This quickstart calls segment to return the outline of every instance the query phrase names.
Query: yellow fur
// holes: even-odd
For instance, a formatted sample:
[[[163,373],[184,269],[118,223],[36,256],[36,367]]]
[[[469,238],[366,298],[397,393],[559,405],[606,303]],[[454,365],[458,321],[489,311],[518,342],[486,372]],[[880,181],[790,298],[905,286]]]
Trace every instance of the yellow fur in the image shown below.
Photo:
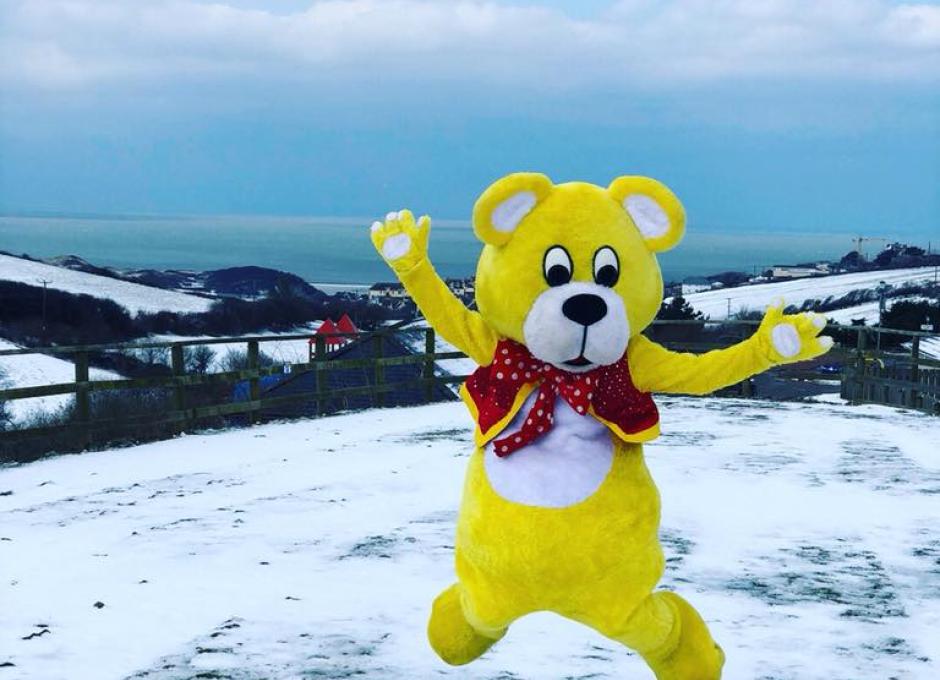
[[[467,474],[457,530],[455,554],[458,581],[435,601],[428,634],[434,650],[449,664],[468,663],[488,649],[517,617],[544,609],[581,622],[639,652],[660,680],[708,680],[720,677],[724,657],[695,610],[677,594],[653,591],[663,572],[664,558],[658,539],[660,496],[645,464],[642,447],[611,431],[613,462],[603,482],[588,498],[567,507],[539,507],[506,500],[491,487],[484,462],[484,438],[479,435]],[[428,218],[418,222],[405,210],[373,228],[373,241],[381,253],[387,238],[405,233],[410,239],[409,251],[389,262],[430,323],[442,336],[483,365],[489,364],[500,337],[524,342],[523,323],[536,298],[548,288],[541,263],[547,248],[561,244],[571,256],[574,281],[592,281],[592,258],[600,246],[611,246],[618,255],[622,274],[613,289],[623,300],[631,334],[626,354],[635,384],[640,390],[703,394],[739,381],[774,364],[805,359],[822,353],[829,346],[817,336],[821,327],[812,315],[783,316],[781,306],[772,308],[756,334],[732,348],[696,355],[670,352],[639,334],[656,315],[662,300],[662,280],[655,253],[676,245],[684,230],[684,213],[676,197],[657,181],[636,177],[617,178],[607,189],[579,181],[555,186],[542,174],[521,173],[498,180],[480,198],[474,212],[474,228],[484,244],[475,279],[479,312],[468,311],[448,290],[426,258]],[[669,222],[665,231],[645,234],[624,207],[624,198],[639,193],[653,199]],[[800,341],[800,351],[783,357],[770,339],[774,326],[791,324]],[[492,438],[522,406],[524,393],[505,420],[487,434]]]

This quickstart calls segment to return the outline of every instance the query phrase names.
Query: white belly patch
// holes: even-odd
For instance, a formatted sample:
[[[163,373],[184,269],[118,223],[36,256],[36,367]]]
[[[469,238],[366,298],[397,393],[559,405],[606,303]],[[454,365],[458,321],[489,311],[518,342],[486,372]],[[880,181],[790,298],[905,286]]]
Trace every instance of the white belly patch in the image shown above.
[[[611,469],[614,452],[614,445],[607,427],[589,415],[580,416],[561,398],[556,399],[554,414],[554,424],[551,430],[528,445],[503,458],[496,456],[492,442],[486,445],[484,452],[484,467],[491,486],[497,494],[509,501],[531,506],[561,508],[575,504],[591,496],[600,486]],[[535,399],[537,391],[533,391],[510,425],[496,439],[518,430]]]

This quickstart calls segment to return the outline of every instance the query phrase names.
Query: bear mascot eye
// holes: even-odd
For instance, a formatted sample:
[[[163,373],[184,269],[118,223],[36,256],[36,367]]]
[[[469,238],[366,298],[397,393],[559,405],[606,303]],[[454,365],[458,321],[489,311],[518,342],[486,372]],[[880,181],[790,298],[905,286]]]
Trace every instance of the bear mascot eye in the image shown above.
[[[596,251],[593,260],[594,280],[597,284],[608,287],[613,287],[617,282],[619,278],[619,260],[615,251],[610,246],[604,246]]]
[[[546,251],[543,261],[543,271],[545,279],[549,286],[553,287],[562,285],[568,283],[572,277],[572,261],[567,251],[561,246],[553,246]]]

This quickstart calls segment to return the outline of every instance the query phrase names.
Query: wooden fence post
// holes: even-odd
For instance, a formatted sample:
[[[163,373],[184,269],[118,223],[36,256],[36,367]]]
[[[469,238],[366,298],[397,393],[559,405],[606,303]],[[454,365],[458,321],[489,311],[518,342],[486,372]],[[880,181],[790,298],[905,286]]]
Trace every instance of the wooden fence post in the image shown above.
[[[864,327],[858,327],[857,336],[855,364],[855,368],[852,382],[851,397],[850,401],[853,403],[859,403],[864,400],[864,391],[865,385],[864,381],[865,369],[865,365],[864,352],[866,347],[867,337]]]
[[[77,385],[75,396],[75,418],[78,423],[86,427],[80,429],[80,444],[82,449],[86,448],[90,442],[91,433],[90,424],[91,416],[90,393],[87,384],[89,380],[89,357],[87,352],[79,352],[74,355],[75,381]]]
[[[326,402],[328,390],[328,375],[326,366],[327,362],[326,353],[326,338],[322,335],[316,335],[315,340],[316,380],[317,402],[317,411],[318,415],[322,415],[326,410]]]
[[[425,402],[431,402],[433,398],[434,389],[434,360],[433,355],[435,352],[435,332],[433,328],[428,327],[425,332],[425,352],[428,356],[425,359],[423,370],[423,377],[425,381]]]
[[[385,385],[385,368],[383,364],[378,361],[375,362],[374,381],[376,390],[374,402],[376,406],[381,407],[385,406],[385,393],[379,390]],[[382,359],[384,356],[384,337],[380,334],[376,334],[373,339],[376,359]]]
[[[259,344],[257,340],[250,340],[247,344],[247,360],[249,370],[255,372],[249,379],[249,398],[252,403],[260,400],[260,378],[257,374],[259,367]],[[249,420],[253,425],[259,421],[259,409],[253,406],[249,412]]]
[[[915,409],[919,408],[919,393],[918,386],[920,378],[919,366],[920,344],[920,336],[913,336],[911,353],[912,357],[911,373],[910,378],[912,385],[910,392],[910,398],[909,407]]]
[[[177,377],[182,377],[185,373],[184,347],[179,343],[174,343],[171,348],[171,363],[173,375]],[[185,387],[181,382],[177,382],[174,386],[174,392],[173,399],[174,409],[178,411],[186,411]],[[184,417],[179,427],[179,431],[185,431],[188,424],[188,418]]]

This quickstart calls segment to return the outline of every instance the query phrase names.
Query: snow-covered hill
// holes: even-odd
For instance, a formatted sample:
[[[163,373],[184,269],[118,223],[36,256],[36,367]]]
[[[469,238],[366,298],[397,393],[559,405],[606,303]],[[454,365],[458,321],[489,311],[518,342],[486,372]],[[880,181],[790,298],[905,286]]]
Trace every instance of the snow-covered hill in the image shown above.
[[[76,294],[86,294],[95,297],[109,299],[124,307],[132,314],[139,312],[153,313],[166,310],[183,313],[207,311],[213,300],[196,296],[161,289],[70,269],[0,254],[0,280],[5,280],[39,286],[44,279],[50,288]]]
[[[513,678],[518,680],[648,678],[644,665],[618,645],[574,623],[544,613],[524,618],[483,660],[455,670],[437,661],[424,640],[430,600],[453,579],[453,525],[470,443],[469,419],[459,403],[407,409],[392,409],[176,439],[129,449],[64,457],[0,471],[0,680],[68,680],[235,678],[242,680],[317,678]],[[940,678],[940,561],[940,419],[886,408],[708,399],[661,399],[664,436],[647,447],[649,465],[663,495],[662,537],[668,560],[664,585],[685,593],[701,609],[728,655],[727,679],[810,679]]]
[[[865,272],[829,276],[714,290],[690,294],[684,297],[696,310],[715,320],[725,319],[741,312],[748,311],[762,311],[775,300],[781,298],[788,304],[801,305],[805,300],[833,298],[838,298],[856,290],[875,290],[881,281],[893,286],[916,283],[926,283],[934,280],[935,267],[918,268]],[[835,312],[826,312],[828,317]]]
[[[71,361],[41,354],[28,354],[26,355],[0,356],[0,389],[46,385],[73,382],[75,378],[75,368]],[[21,420],[37,412],[52,413],[69,404],[75,398],[71,395],[55,395],[47,397],[39,397],[8,402],[7,407],[15,420]],[[119,374],[91,367],[89,374],[90,380],[106,380],[120,378]],[[16,345],[0,338],[0,350],[17,349]]]

